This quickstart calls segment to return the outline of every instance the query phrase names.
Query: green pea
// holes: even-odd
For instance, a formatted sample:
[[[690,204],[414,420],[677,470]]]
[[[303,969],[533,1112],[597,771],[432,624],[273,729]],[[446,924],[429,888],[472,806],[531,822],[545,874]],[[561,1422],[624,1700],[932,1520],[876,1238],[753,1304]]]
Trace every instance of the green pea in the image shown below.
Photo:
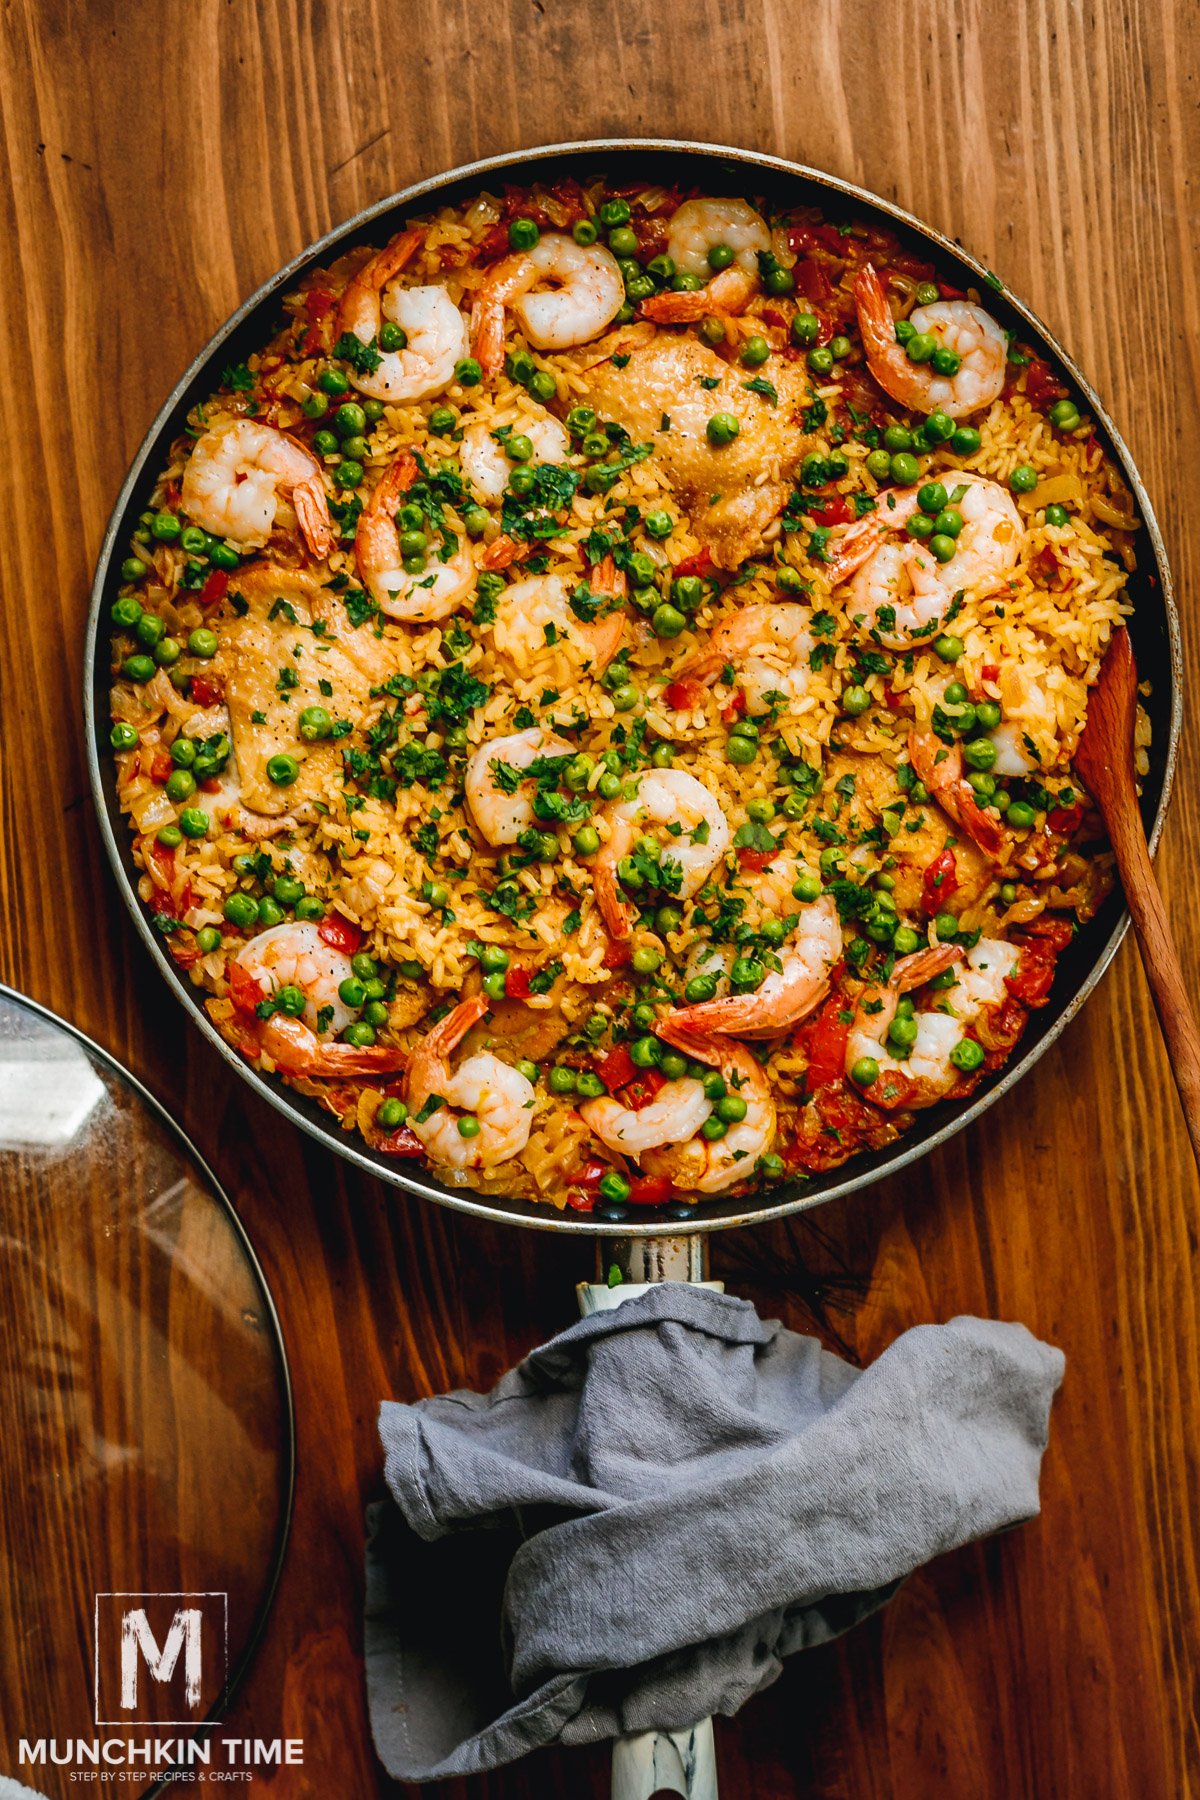
[[[628,1200],[631,1190],[631,1183],[616,1170],[608,1170],[601,1178],[598,1185],[598,1192],[606,1200],[618,1205]]]
[[[748,1102],[738,1094],[727,1094],[716,1101],[715,1114],[725,1124],[739,1123],[746,1118],[748,1111]]]
[[[998,703],[990,700],[983,700],[976,705],[976,721],[979,728],[985,731],[992,731],[1000,724],[1002,716],[1002,710]]]
[[[480,363],[473,357],[458,359],[454,366],[453,376],[456,382],[465,387],[472,387],[478,385],[482,379],[482,369]]]
[[[325,913],[325,906],[317,896],[305,894],[295,905],[295,915],[298,920],[309,922],[316,922],[323,918]]]
[[[654,1035],[645,1035],[635,1040],[630,1046],[630,1056],[636,1067],[644,1069],[657,1066],[661,1059],[663,1048],[661,1041]]]
[[[160,542],[169,543],[177,541],[181,535],[182,527],[179,518],[174,514],[164,510],[155,514],[150,523],[151,537]]]
[[[479,539],[486,530],[489,516],[486,510],[479,506],[468,506],[464,512],[463,517],[464,528],[471,539]]]
[[[575,1070],[566,1065],[556,1065],[550,1070],[547,1080],[547,1084],[551,1092],[560,1095],[574,1092],[576,1088],[576,1074]]]
[[[827,346],[815,346],[808,350],[806,361],[809,368],[812,372],[821,376],[826,376],[832,372],[834,364],[834,358],[831,349]]]
[[[920,465],[916,457],[910,453],[900,452],[892,455],[890,461],[890,471],[892,479],[896,484],[907,487],[913,486],[919,481],[921,472]]]
[[[869,690],[864,686],[855,684],[843,690],[841,701],[843,710],[851,717],[858,717],[869,708],[872,702]]]
[[[966,744],[963,749],[964,761],[970,769],[978,771],[989,771],[995,764],[997,752],[994,744],[989,737],[979,737]]]
[[[211,561],[214,567],[223,571],[229,572],[238,568],[241,560],[237,551],[227,544],[218,541],[213,544],[209,552]]]
[[[701,277],[688,273],[676,273],[670,280],[671,290],[681,292],[690,292],[699,291],[704,285]]]
[[[981,434],[976,428],[959,426],[954,430],[949,441],[951,449],[957,454],[964,457],[973,455],[981,448]]]
[[[949,634],[942,634],[935,641],[933,646],[936,654],[944,661],[952,663],[960,659],[964,653],[965,646],[962,640],[956,636]]]
[[[175,803],[180,803],[189,799],[195,794],[197,785],[194,775],[187,768],[175,768],[167,778],[165,788],[167,798]]]
[[[914,953],[920,946],[922,941],[918,933],[911,927],[902,925],[897,930],[893,939],[893,948],[897,955],[906,955]]]
[[[730,970],[730,980],[734,988],[740,991],[752,991],[760,986],[766,975],[765,965],[755,957],[739,956],[734,961]]]
[[[728,1126],[714,1114],[704,1121],[701,1127],[701,1135],[709,1141],[718,1141],[726,1136],[728,1131]]]
[[[814,452],[805,456],[801,464],[801,480],[803,485],[811,487],[822,487],[830,480],[832,471],[826,457]]]
[[[618,226],[609,232],[608,245],[616,257],[633,258],[638,251],[638,240],[635,232],[627,226]]]
[[[890,474],[891,458],[887,451],[881,448],[870,452],[866,459],[866,469],[877,482],[885,481]]]
[[[636,303],[651,297],[655,291],[655,285],[651,277],[639,274],[626,282],[626,292],[628,300]]]
[[[506,976],[501,972],[493,972],[484,976],[482,980],[482,990],[487,998],[493,1000],[500,1000],[506,997]]]
[[[206,837],[209,831],[209,817],[205,812],[197,808],[185,808],[181,813],[178,823],[183,834],[187,839],[197,840]]]
[[[935,532],[929,539],[929,547],[930,551],[938,562],[947,564],[953,557],[956,550],[956,543],[953,537]]]
[[[712,246],[707,253],[707,261],[710,268],[715,272],[719,272],[729,267],[734,259],[735,252],[728,244],[719,243]]]
[[[258,921],[258,904],[251,895],[241,892],[236,892],[227,898],[223,907],[223,916],[227,921],[240,929],[247,929]]]
[[[356,402],[347,402],[339,407],[335,413],[332,422],[333,428],[339,438],[362,436],[366,428],[366,416],[362,407]]]
[[[963,515],[957,507],[951,505],[944,508],[937,514],[934,523],[935,533],[957,539],[964,527]]]
[[[758,367],[767,361],[771,353],[770,343],[763,337],[756,334],[747,340],[741,349],[740,360],[743,366],[750,368]]]
[[[137,747],[139,740],[139,735],[136,729],[130,724],[119,721],[112,726],[109,736],[110,745],[114,751],[127,752]]]
[[[791,338],[798,347],[808,346],[814,343],[820,332],[820,320],[813,314],[800,312],[793,318],[790,329]]]
[[[156,834],[156,841],[165,848],[174,849],[181,845],[183,833],[177,825],[168,824],[159,828]]]
[[[664,1076],[669,1080],[679,1080],[684,1078],[687,1073],[688,1061],[686,1057],[674,1049],[668,1048],[663,1051],[660,1061],[660,1068]]]
[[[617,711],[623,712],[633,710],[638,704],[641,698],[640,691],[636,685],[626,682],[619,686],[612,694],[613,704]]]
[[[686,984],[684,990],[684,998],[690,1004],[699,1004],[707,1001],[715,997],[717,986],[717,977],[709,972],[691,978]]]
[[[1030,492],[1036,487],[1039,478],[1036,470],[1028,464],[1018,464],[1011,472],[1009,479],[1009,485],[1013,492],[1021,494]]]
[[[376,1124],[382,1129],[388,1131],[394,1130],[406,1122],[408,1115],[408,1109],[404,1102],[397,1098],[389,1097],[382,1101],[375,1115]]]
[[[196,933],[196,945],[202,955],[208,955],[220,948],[222,939],[219,929],[213,926],[205,926]]]
[[[933,481],[924,484],[919,490],[917,497],[919,506],[927,513],[936,516],[947,504],[947,490],[941,481]]]
[[[121,563],[121,577],[124,582],[131,582],[139,580],[148,572],[148,566],[141,558],[131,555]]]
[[[693,611],[702,601],[704,594],[703,582],[699,576],[681,576],[672,582],[672,598],[683,611]]]
[[[862,1057],[855,1061],[850,1071],[852,1082],[861,1087],[870,1087],[878,1079],[880,1071],[878,1062],[873,1057]]]
[[[532,458],[534,451],[532,440],[526,434],[516,434],[508,437],[505,443],[505,451],[510,460],[517,463],[526,463]]]
[[[349,379],[343,371],[335,367],[329,367],[322,371],[317,378],[319,388],[326,394],[332,397],[341,396],[349,390],[350,384]]]
[[[324,416],[328,410],[329,404],[328,396],[319,390],[309,394],[302,404],[301,409],[305,417],[312,421]]]
[[[607,492],[620,477],[621,471],[609,464],[597,463],[589,467],[584,476],[584,485],[588,492],[599,494]]]
[[[625,199],[615,198],[603,203],[599,209],[599,218],[602,225],[607,228],[627,224],[631,216],[630,206]]]
[[[1064,431],[1074,430],[1080,422],[1080,415],[1077,405],[1067,397],[1054,403],[1049,410],[1049,418],[1052,424]]]
[[[575,241],[582,246],[587,247],[595,243],[599,234],[596,225],[589,219],[580,219],[572,227],[572,235]]]
[[[535,472],[526,464],[517,464],[512,470],[509,478],[508,487],[509,492],[518,497],[525,497],[532,491],[536,481]],[[611,487],[613,471],[605,470],[605,474],[610,477],[605,485]],[[589,470],[590,476],[594,471]]]
[[[379,333],[379,345],[381,350],[388,353],[394,353],[404,349],[408,344],[407,332],[396,322],[389,320],[381,325]]]
[[[795,285],[795,279],[791,270],[778,265],[766,267],[762,274],[763,287],[770,294],[783,294],[793,292]]]
[[[908,428],[901,425],[890,425],[885,430],[883,436],[884,447],[893,455],[911,451],[913,447],[913,434]]]
[[[510,223],[508,233],[509,242],[512,249],[519,251],[529,250],[538,242],[540,235],[539,226],[531,219],[518,217]]]
[[[724,343],[726,336],[726,328],[722,319],[709,314],[701,321],[698,329],[701,340],[712,348]]]
[[[968,1073],[978,1070],[985,1061],[985,1053],[980,1044],[973,1039],[964,1038],[951,1049],[950,1060],[959,1070]]]
[[[774,817],[775,809],[774,803],[771,799],[757,797],[750,800],[747,806],[748,817],[754,822],[765,823]]]
[[[216,655],[219,645],[217,634],[210,629],[201,627],[194,630],[190,633],[187,646],[190,654],[204,660],[210,659]]]
[[[271,885],[272,896],[284,907],[294,907],[304,894],[303,884],[293,876],[282,875],[275,878]]]
[[[669,639],[679,636],[686,628],[687,621],[683,613],[669,603],[663,603],[656,607],[651,618],[652,628],[657,636]]]
[[[594,430],[596,423],[596,414],[592,408],[584,406],[575,406],[568,413],[565,421],[568,432],[575,437],[585,437]],[[604,440],[607,447],[607,436]]]
[[[347,457],[337,467],[333,473],[334,482],[339,487],[351,489],[361,484],[364,476],[363,464]]]
[[[292,785],[298,777],[300,770],[299,762],[289,754],[276,754],[269,759],[266,766],[267,777],[274,785],[284,787]]]
[[[940,941],[952,941],[958,936],[958,922],[956,916],[943,910],[937,914],[934,921],[936,935]]]
[[[662,964],[662,955],[657,949],[649,945],[644,945],[639,947],[633,952],[632,961],[632,967],[637,974],[647,975],[656,972]]]
[[[257,923],[264,928],[271,928],[281,923],[284,918],[283,910],[271,896],[265,896],[257,902]]]
[[[821,884],[816,875],[809,871],[801,871],[792,887],[792,895],[803,903],[808,904],[816,900],[821,893]]]
[[[166,631],[165,622],[158,616],[152,613],[143,613],[137,622],[135,632],[138,641],[148,649],[154,649],[162,639]]]
[[[607,772],[601,776],[597,786],[601,797],[607,800],[614,800],[621,795],[623,783],[620,776],[610,772]]]
[[[738,719],[730,726],[731,735],[746,737],[757,743],[760,735],[760,731],[757,723],[753,718],[746,716]]]
[[[920,364],[930,361],[937,347],[936,339],[930,334],[914,331],[905,344],[906,354],[912,362]]]
[[[927,513],[917,512],[911,516],[907,523],[906,528],[908,535],[919,540],[926,540],[933,535],[934,521]]]
[[[171,746],[170,753],[173,764],[177,767],[191,768],[197,759],[197,748],[194,740],[180,736],[175,739]]]
[[[355,1047],[364,1048],[371,1047],[376,1041],[376,1032],[374,1028],[364,1021],[359,1020],[349,1025],[342,1034],[342,1040],[346,1043]]]
[[[947,346],[939,345],[934,351],[930,360],[935,373],[944,377],[953,377],[961,367],[961,356]]]
[[[1036,817],[1034,808],[1026,802],[1018,800],[1012,802],[1007,810],[1008,821],[1016,830],[1027,830],[1033,827]]]
[[[754,761],[757,755],[757,745],[755,741],[743,735],[732,735],[727,739],[726,752],[730,761],[736,765],[745,766]]]
[[[974,792],[985,802],[991,800],[996,790],[996,781],[991,775],[982,770],[974,769],[967,776],[968,783]]]
[[[113,624],[121,629],[130,630],[136,627],[143,615],[143,609],[139,601],[132,596],[125,596],[118,599],[111,608],[110,615]]]
[[[888,1035],[889,1041],[898,1049],[907,1051],[915,1044],[920,1026],[915,1018],[903,1016],[898,1013],[889,1026]]]
[[[709,442],[716,447],[723,446],[733,441],[739,433],[740,425],[736,415],[725,411],[720,411],[711,416],[707,423],[706,432]]]
[[[313,446],[319,455],[326,456],[335,454],[339,451],[340,445],[339,441],[331,431],[322,430],[314,434]]]
[[[553,375],[547,370],[535,369],[527,385],[532,395],[544,404],[548,403],[557,397],[557,383]]]
[[[1047,506],[1045,510],[1045,523],[1058,529],[1067,526],[1070,521],[1070,515],[1066,507],[1056,503]]]

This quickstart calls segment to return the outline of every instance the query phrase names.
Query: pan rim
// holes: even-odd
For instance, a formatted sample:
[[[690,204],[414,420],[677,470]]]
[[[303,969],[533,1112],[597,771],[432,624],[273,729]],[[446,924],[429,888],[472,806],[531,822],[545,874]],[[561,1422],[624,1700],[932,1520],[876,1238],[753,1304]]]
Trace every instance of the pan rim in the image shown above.
[[[348,1141],[320,1117],[310,1117],[289,1099],[290,1089],[251,1068],[221,1036],[155,935],[130,877],[104,792],[96,708],[97,664],[104,596],[125,515],[159,435],[200,373],[208,367],[227,340],[276,294],[286,291],[303,270],[383,216],[452,186],[539,161],[642,153],[726,160],[813,184],[892,220],[970,270],[981,283],[996,279],[977,257],[893,201],[819,169],[764,152],[698,140],[604,137],[527,147],[475,160],[425,178],[367,206],[320,236],[259,286],[218,328],[177,381],[145,433],[120,489],[102,540],[90,597],[84,652],[84,719],[89,782],[105,851],[138,934],[173,992],[208,1041],[252,1088],[288,1121],[364,1172],[415,1197],[498,1223],[586,1236],[683,1236],[766,1222],[847,1197],[909,1167],[969,1126],[1028,1074],[1074,1019],[1109,967],[1131,922],[1123,910],[1082,980],[1037,1042],[1015,1057],[992,1085],[916,1144],[874,1154],[870,1166],[811,1193],[760,1205],[747,1202],[739,1213],[614,1222],[544,1206],[546,1216],[512,1210],[526,1202],[501,1203],[472,1189],[453,1190],[404,1171]],[[1152,855],[1161,837],[1173,789],[1182,719],[1183,669],[1180,625],[1163,537],[1139,470],[1101,398],[1057,338],[1024,301],[1003,284],[1004,298],[1070,376],[1105,432],[1137,502],[1161,589],[1171,681],[1168,739],[1162,765],[1162,788],[1148,834]]]

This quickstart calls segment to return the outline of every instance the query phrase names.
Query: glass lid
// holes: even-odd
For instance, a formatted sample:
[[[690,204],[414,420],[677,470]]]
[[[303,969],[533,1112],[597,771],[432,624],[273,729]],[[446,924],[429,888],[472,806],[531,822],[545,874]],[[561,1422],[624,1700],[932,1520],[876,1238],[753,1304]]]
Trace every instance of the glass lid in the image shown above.
[[[51,1797],[79,1792],[80,1770],[109,1767],[125,1792],[147,1793],[176,1765],[203,1760],[205,1723],[220,1715],[262,1629],[279,1571],[290,1516],[294,1463],[291,1390],[278,1321],[258,1263],[231,1206],[205,1165],[151,1097],[101,1051],[35,1005],[0,986],[0,1619],[0,1773]]]

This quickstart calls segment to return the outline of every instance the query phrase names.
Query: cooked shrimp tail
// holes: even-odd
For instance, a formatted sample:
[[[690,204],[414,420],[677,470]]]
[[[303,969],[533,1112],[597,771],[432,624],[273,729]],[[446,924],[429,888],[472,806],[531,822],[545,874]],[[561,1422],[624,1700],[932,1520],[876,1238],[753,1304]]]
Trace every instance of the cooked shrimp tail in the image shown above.
[[[960,827],[983,854],[993,860],[999,860],[1008,842],[1008,836],[997,816],[983,810],[965,776],[961,747],[957,744],[947,746],[931,732],[913,731],[907,741],[913,767],[931,795]]]
[[[649,297],[640,303],[639,316],[661,324],[689,323],[713,315],[720,317],[738,316],[745,311],[756,290],[756,279],[741,268],[734,266],[719,273],[701,289],[689,291],[666,291]]]
[[[356,1076],[374,1076],[402,1071],[409,1059],[400,1047],[383,1045],[357,1046],[342,1042],[322,1043],[310,1029],[299,1020],[276,1013],[259,1027],[258,1038],[262,1049],[283,1072],[293,1076],[344,1078]]]

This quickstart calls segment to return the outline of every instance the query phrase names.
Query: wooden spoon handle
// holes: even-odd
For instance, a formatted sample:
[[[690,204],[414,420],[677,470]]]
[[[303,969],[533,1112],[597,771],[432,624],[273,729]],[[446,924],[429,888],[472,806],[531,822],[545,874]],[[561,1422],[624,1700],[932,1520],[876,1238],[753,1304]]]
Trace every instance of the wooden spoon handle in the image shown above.
[[[1138,935],[1144,965],[1166,1044],[1196,1162],[1200,1169],[1200,1035],[1188,998],[1185,981],[1151,862],[1139,814],[1132,808],[1109,820],[1111,838],[1122,877],[1127,903]]]

